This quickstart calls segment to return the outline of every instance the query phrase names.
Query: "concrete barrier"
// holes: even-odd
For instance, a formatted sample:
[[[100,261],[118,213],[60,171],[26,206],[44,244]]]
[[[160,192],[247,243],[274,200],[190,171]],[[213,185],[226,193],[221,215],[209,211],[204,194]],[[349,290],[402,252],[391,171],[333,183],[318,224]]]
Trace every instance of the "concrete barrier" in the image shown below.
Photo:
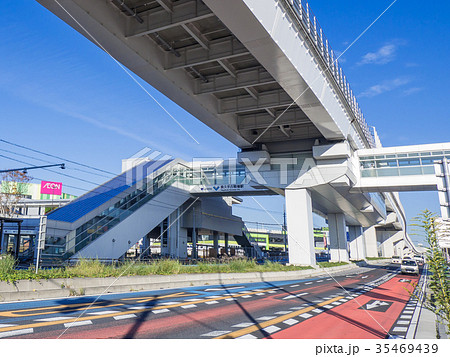
[[[258,282],[289,280],[302,279],[342,272],[353,269],[365,264],[358,263],[324,269],[322,268],[297,271],[279,272],[222,273],[194,274],[163,275],[131,276],[100,278],[84,278],[56,279],[37,281],[22,280],[12,283],[0,282],[0,301],[4,302],[76,296],[132,292],[185,287]]]

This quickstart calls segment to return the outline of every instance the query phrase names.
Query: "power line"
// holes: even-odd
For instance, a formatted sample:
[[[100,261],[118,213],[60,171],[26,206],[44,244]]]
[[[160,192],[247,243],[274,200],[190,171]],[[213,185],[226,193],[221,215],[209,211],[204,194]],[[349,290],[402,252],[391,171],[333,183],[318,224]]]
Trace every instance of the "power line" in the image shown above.
[[[50,157],[54,158],[68,162],[94,170],[112,175],[116,176],[118,174],[108,171],[104,170],[88,165],[84,164],[55,155],[46,153],[42,151],[30,148],[19,144],[13,143],[3,139],[0,139],[0,142],[4,142],[4,143],[24,149]]]
[[[53,164],[53,162],[39,158],[12,151],[5,149],[0,149],[0,151],[6,152],[12,154],[32,159],[51,164]],[[70,167],[66,167],[66,169],[68,169],[83,172],[88,174],[100,176],[106,178],[110,178],[110,176],[108,176],[101,174],[96,173],[81,169],[77,168]]]

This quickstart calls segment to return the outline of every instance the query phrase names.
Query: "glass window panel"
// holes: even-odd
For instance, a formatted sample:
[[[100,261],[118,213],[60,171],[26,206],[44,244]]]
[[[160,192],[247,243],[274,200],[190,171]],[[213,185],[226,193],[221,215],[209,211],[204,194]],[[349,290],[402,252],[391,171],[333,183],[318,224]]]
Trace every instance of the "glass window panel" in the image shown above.
[[[417,159],[400,159],[398,160],[399,166],[411,166],[420,165],[420,161],[417,157]]]
[[[364,169],[376,168],[375,167],[375,162],[373,161],[365,161],[367,162],[363,162],[362,165]]]
[[[429,152],[424,152],[420,153],[420,156],[431,156],[431,153]]]
[[[395,176],[399,176],[398,168],[381,168],[383,169],[378,169],[377,172],[378,177]]]
[[[407,154],[397,154],[397,157],[407,157]]]
[[[436,151],[431,153],[433,154],[431,155],[443,155],[443,152],[441,151]]]
[[[376,177],[376,170],[374,169],[370,169],[368,170],[362,170],[361,175],[363,177]]]
[[[394,154],[392,155],[386,155],[386,158],[396,158],[396,155]]]
[[[434,166],[423,166],[422,169],[424,175],[434,175],[435,173],[435,171]]]
[[[385,157],[385,155],[379,155],[375,156],[375,159],[384,159]]]
[[[422,175],[422,172],[421,167],[401,167],[403,168],[399,168],[399,170],[400,176],[407,175]]]
[[[420,155],[417,153],[410,153],[409,152],[408,157],[416,157]]]
[[[386,160],[382,161],[377,161],[377,166],[378,168],[389,167],[397,167],[397,161],[395,160]]]
[[[423,158],[421,159],[422,165],[433,165],[434,163],[434,159],[432,158]]]

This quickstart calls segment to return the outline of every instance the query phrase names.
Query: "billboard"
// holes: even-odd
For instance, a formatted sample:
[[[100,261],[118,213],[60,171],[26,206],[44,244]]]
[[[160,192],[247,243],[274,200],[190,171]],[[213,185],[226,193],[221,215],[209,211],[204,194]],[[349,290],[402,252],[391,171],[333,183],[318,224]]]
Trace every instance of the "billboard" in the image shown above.
[[[62,184],[61,182],[57,182],[41,181],[41,187],[40,192],[41,194],[60,195],[62,194]]]

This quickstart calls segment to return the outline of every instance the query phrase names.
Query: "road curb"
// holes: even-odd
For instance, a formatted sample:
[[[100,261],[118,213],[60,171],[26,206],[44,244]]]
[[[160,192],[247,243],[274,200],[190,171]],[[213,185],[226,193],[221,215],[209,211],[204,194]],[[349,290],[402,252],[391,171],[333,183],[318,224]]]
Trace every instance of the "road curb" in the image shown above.
[[[103,278],[86,278],[54,279],[38,281],[21,280],[14,283],[0,282],[0,302],[6,302],[79,296],[118,293],[186,287],[258,282],[288,280],[302,279],[342,272],[368,265],[362,262],[357,264],[352,263],[347,265],[329,268],[310,269],[301,271],[273,272],[229,273],[190,274],[168,275],[131,276]]]

